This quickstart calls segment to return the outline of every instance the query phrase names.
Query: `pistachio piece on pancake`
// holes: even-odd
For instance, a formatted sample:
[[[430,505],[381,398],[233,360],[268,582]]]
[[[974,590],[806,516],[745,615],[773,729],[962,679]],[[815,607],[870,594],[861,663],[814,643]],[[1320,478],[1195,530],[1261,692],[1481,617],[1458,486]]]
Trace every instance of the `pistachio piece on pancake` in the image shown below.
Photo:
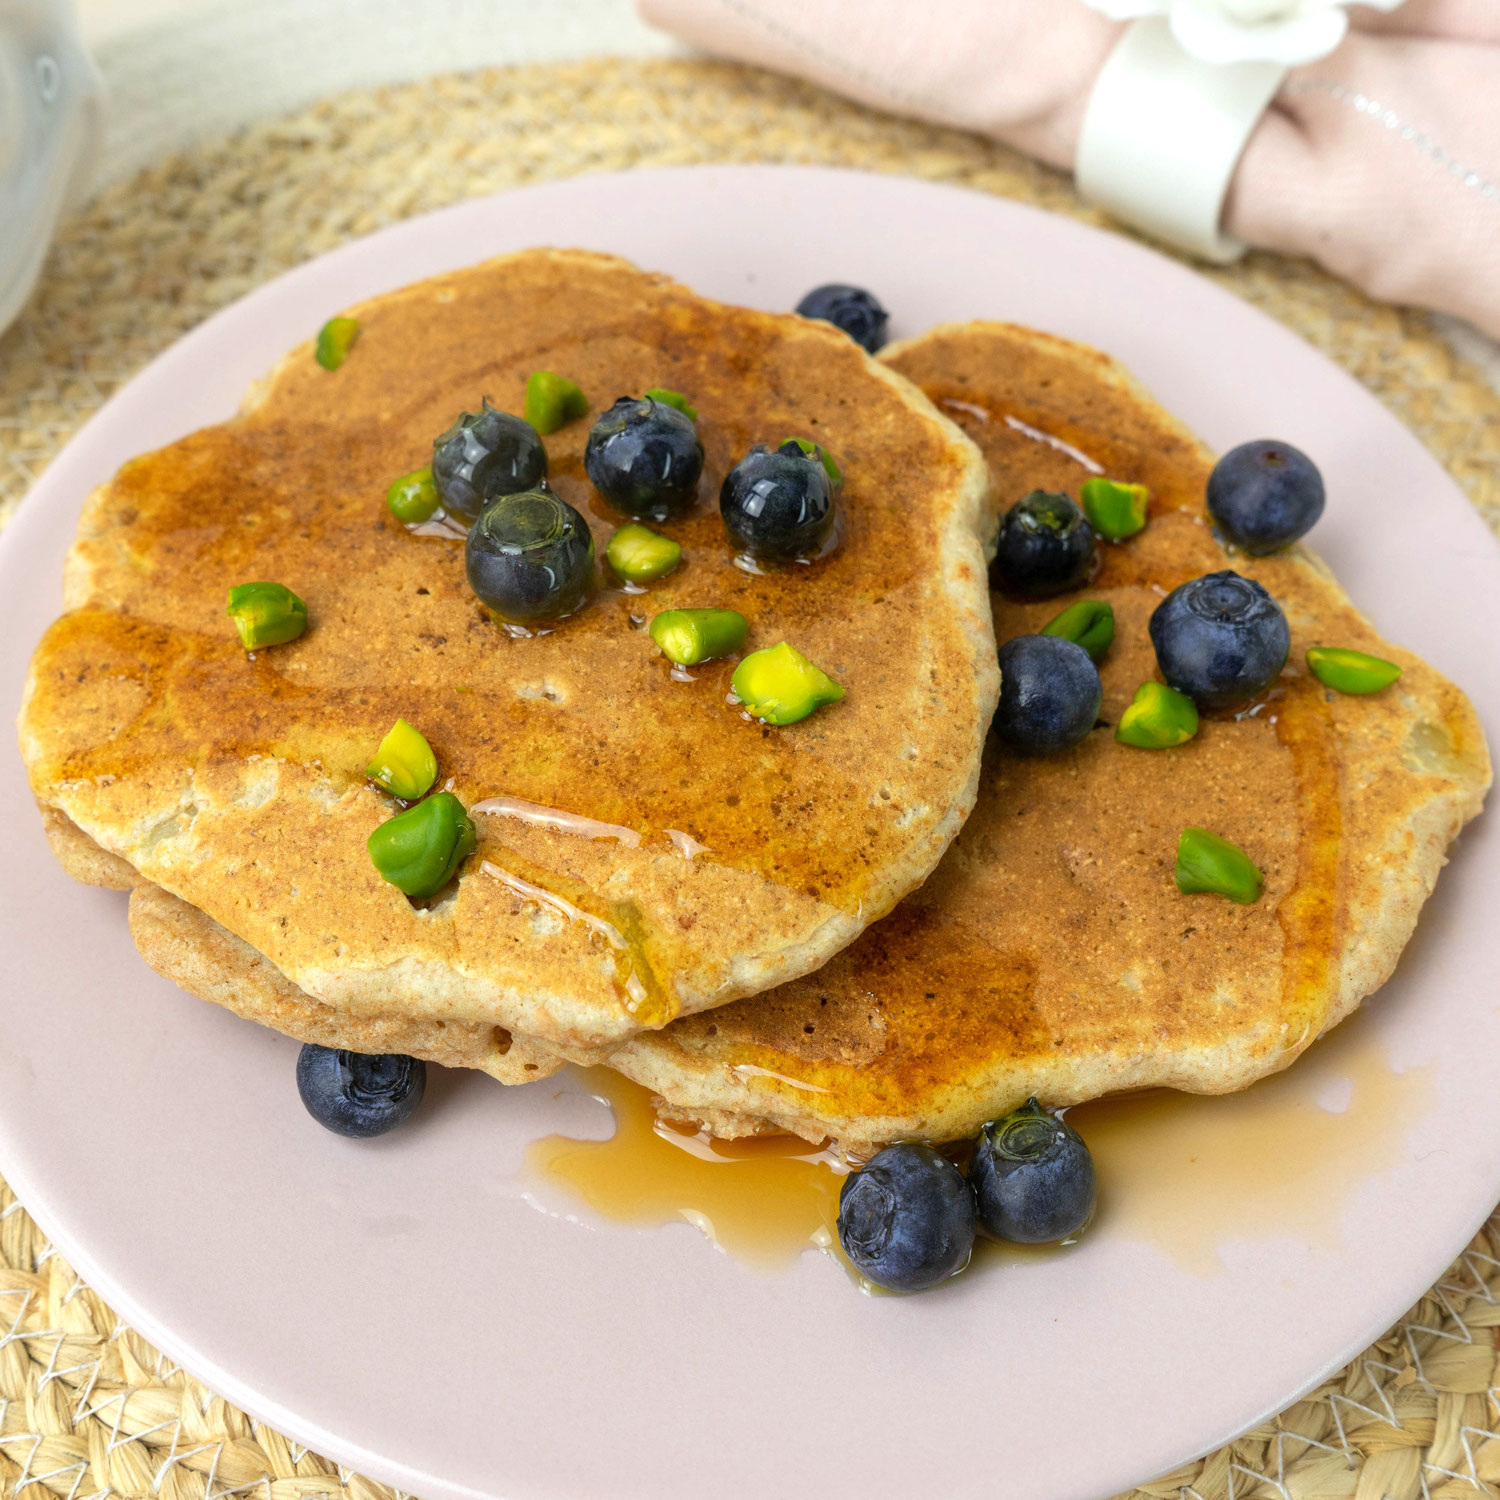
[[[315,347],[315,359],[322,368],[331,372],[341,367],[361,333],[361,324],[352,317],[340,316],[331,319],[323,325],[317,336]]]
[[[284,644],[303,636],[307,627],[308,613],[306,603],[285,585],[274,581],[259,581],[233,586],[229,591],[226,613],[233,621],[242,646],[248,651],[255,651],[271,645]]]
[[[576,382],[546,370],[533,372],[527,379],[524,393],[523,410],[526,421],[540,434],[547,435],[556,431],[568,422],[583,417],[589,410],[588,400]]]

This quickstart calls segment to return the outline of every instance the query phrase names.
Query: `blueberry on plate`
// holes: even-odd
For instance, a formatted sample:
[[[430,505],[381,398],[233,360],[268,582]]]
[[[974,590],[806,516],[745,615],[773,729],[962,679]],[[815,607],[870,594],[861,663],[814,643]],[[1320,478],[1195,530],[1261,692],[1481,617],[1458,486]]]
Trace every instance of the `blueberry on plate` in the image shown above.
[[[800,316],[829,322],[846,333],[870,353],[876,353],[886,341],[889,314],[871,293],[857,286],[836,283],[819,286],[805,295],[795,309]]]
[[[526,491],[544,482],[548,472],[546,448],[536,430],[522,419],[492,407],[486,398],[479,413],[464,413],[450,429],[435,440],[431,473],[439,500],[448,513],[472,523],[487,502],[500,495]]]
[[[763,444],[756,444],[726,476],[721,487],[720,510],[729,539],[737,547],[762,557],[789,561],[817,556],[832,532],[834,521],[833,489],[826,468],[818,455],[805,453],[794,440],[773,451]]]
[[[621,397],[595,420],[586,444],[585,469],[591,483],[618,510],[633,517],[663,521],[682,513],[693,503],[705,456],[694,420],[675,406],[650,398]]]
[[[997,732],[1012,747],[1030,754],[1055,754],[1078,743],[1096,726],[1102,701],[1102,685],[1097,668],[1085,648],[1057,635],[1022,635],[1009,640],[1000,648],[1001,694],[994,721]]]
[[[853,1266],[873,1282],[894,1291],[920,1291],[936,1285],[962,1270],[970,1258],[976,1227],[975,1203],[969,1182],[952,1162],[924,1143],[901,1143],[882,1150],[860,1169],[848,1175],[842,1188],[837,1226],[841,1243]]]
[[[420,1103],[425,1089],[426,1063],[403,1054],[366,1054],[305,1043],[298,1057],[296,1072],[299,1093],[310,1114],[329,1130],[348,1137],[367,1138],[383,1134],[406,1120]]]
[[[1282,609],[1260,583],[1228,570],[1197,577],[1171,591],[1150,617],[1149,630],[1160,670],[1168,685],[1207,708],[1231,707],[1259,693],[1277,678],[1286,662],[1290,644],[1289,626]]]
[[[1094,1213],[1096,1198],[1095,1164],[1086,1144],[1066,1121],[1049,1113],[1033,1099],[1019,1109],[982,1127],[970,1171],[981,1225],[990,1235],[1013,1242],[1036,1244],[1060,1241],[1084,1229]]]
[[[1325,507],[1325,487],[1319,470],[1307,456],[1289,444],[1272,440],[1258,440],[1235,447],[1218,460],[1208,480],[1206,495],[1208,512],[1225,538],[1251,555],[1264,555],[1283,548],[1306,534],[1318,520]]]
[[[522,624],[569,615],[588,598],[594,575],[594,549],[591,531],[581,513],[548,490],[535,490],[522,494],[503,496],[490,503],[470,530],[465,547],[466,574],[472,590],[487,607],[503,620]]]
[[[1034,490],[1013,505],[1002,520],[994,565],[1001,585],[1012,594],[1029,597],[1045,597],[1082,585],[1089,575],[1096,550],[1095,532],[1079,506],[1065,494]]]

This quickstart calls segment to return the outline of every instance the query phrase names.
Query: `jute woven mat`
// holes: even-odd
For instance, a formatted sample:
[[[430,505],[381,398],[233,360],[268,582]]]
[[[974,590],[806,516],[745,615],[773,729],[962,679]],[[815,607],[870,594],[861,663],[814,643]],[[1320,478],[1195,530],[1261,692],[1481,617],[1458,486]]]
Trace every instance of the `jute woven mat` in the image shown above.
[[[1066,180],[986,141],[864,111],[817,90],[744,68],[710,63],[609,61],[531,67],[347,95],[173,158],[111,188],[64,230],[40,294],[20,324],[0,339],[0,521],[5,518],[63,442],[121,382],[205,316],[291,265],[397,219],[539,178],[638,166],[713,161],[775,160],[840,165],[955,182],[1090,219]],[[122,1324],[72,1272],[0,1181],[0,1497],[158,1496],[187,1500],[263,1490],[268,1500],[320,1495],[371,1500],[391,1493],[302,1449],[211,1395]],[[1239,1441],[1130,1495],[1255,1500],[1446,1500],[1500,1494],[1500,1221],[1494,1218],[1437,1286],[1384,1338],[1306,1399]],[[1254,255],[1214,278],[1303,334],[1371,388],[1444,462],[1494,527],[1500,528],[1500,397],[1435,335],[1424,317],[1373,304],[1308,265]]]

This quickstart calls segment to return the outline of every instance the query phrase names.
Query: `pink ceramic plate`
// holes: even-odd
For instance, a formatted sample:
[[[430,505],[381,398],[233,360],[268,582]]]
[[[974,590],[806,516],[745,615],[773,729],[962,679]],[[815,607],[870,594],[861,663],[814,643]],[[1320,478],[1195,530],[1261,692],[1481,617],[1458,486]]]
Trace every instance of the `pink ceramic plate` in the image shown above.
[[[1141,1213],[1114,1215],[1072,1253],[989,1270],[930,1297],[867,1299],[816,1252],[779,1276],[747,1270],[683,1225],[642,1232],[538,1208],[518,1170],[529,1139],[556,1130],[607,1135],[607,1114],[565,1084],[508,1091],[480,1076],[441,1075],[413,1128],[358,1146],[313,1128],[293,1087],[294,1043],[188,998],[150,973],[131,948],[122,896],[73,885],[48,854],[16,755],[0,755],[0,966],[0,1166],[50,1237],[128,1321],[219,1392],[321,1452],[432,1500],[456,1497],[758,1497],[791,1489],[832,1500],[920,1494],[1066,1500],[1109,1494],[1222,1442],[1286,1403],[1357,1352],[1427,1288],[1500,1198],[1500,1021],[1494,1002],[1494,908],[1500,896],[1500,828],[1483,821],[1464,840],[1397,978],[1358,1026],[1406,1092],[1379,1153],[1357,1151],[1318,1123],[1355,1110],[1337,1043],[1294,1069],[1307,1128],[1279,1146],[1271,1199],[1215,1191],[1210,1171],[1183,1227],[1218,1255],[1181,1257]],[[231,414],[249,382],[342,305],[498,252],[548,242],[616,251],[724,299],[788,309],[811,284],[841,278],[876,288],[901,336],[945,320],[997,316],[1090,342],[1119,356],[1215,447],[1274,433],[1316,454],[1333,497],[1315,542],[1378,624],[1462,682],[1491,722],[1500,703],[1500,600],[1494,540],[1440,466],[1373,398],[1295,336],[1207,281],[1130,242],[991,197],[892,178],[772,166],[632,173],[544,185],[404,223],[304,266],[208,321],[114,397],[49,469],[0,544],[0,701],[17,703],[31,646],[60,606],[60,567],[83,496],[129,456]]]

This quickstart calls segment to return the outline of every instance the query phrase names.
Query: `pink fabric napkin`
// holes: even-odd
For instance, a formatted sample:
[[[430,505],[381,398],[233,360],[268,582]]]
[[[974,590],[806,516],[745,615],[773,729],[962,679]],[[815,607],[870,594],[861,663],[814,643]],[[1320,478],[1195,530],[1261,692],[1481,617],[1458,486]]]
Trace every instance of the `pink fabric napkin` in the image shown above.
[[[1377,298],[1456,313],[1500,338],[1500,0],[1409,0],[1391,13],[1354,6],[1350,34],[1331,56],[1293,70],[1252,135],[1230,188],[1222,225],[1227,232],[1257,246],[1312,257]],[[1070,170],[1089,91],[1121,28],[1076,0],[687,0],[637,0],[644,19],[703,49],[802,76],[868,104],[992,135],[1054,166]]]

